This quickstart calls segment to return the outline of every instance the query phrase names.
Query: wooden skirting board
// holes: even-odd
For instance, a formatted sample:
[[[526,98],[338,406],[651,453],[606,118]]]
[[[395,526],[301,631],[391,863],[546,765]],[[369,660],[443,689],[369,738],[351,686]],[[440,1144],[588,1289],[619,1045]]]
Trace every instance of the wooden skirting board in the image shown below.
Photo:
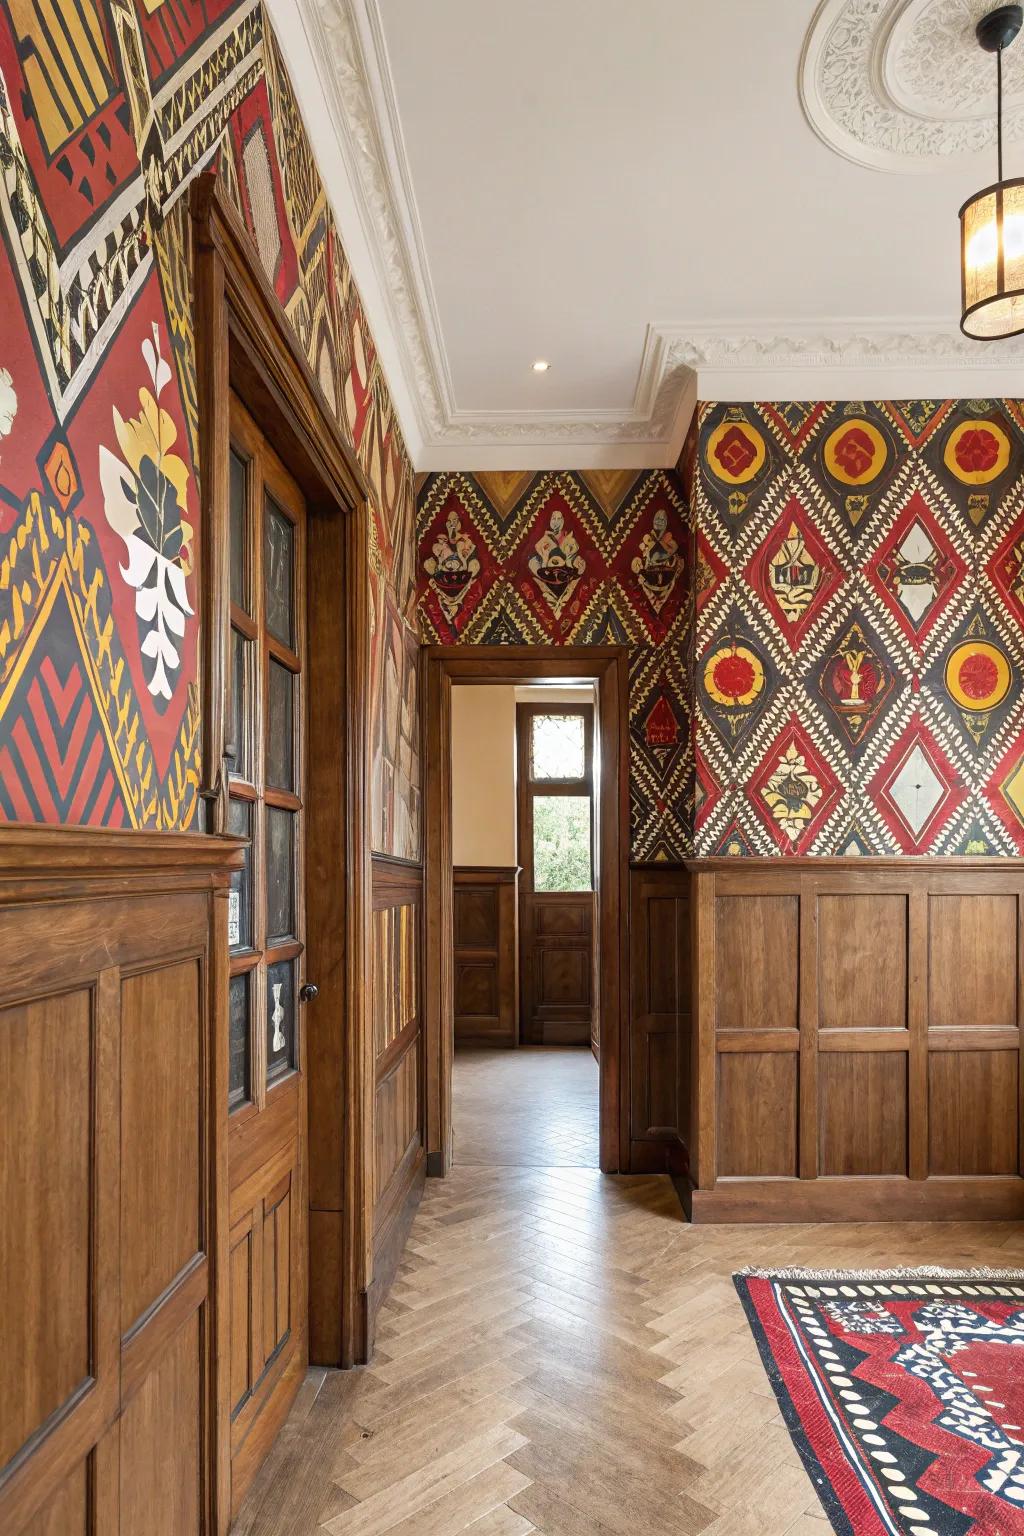
[[[1024,860],[908,858],[710,860],[691,862],[693,1024],[690,1043],[690,1211],[694,1221],[792,1221],[946,1219],[1019,1219],[1023,1214],[1021,1015],[1024,1010]]]

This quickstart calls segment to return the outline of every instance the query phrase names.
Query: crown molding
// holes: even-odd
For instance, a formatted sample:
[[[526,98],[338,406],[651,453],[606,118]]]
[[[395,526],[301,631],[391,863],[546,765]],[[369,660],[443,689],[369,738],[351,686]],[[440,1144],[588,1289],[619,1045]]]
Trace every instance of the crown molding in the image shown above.
[[[923,318],[895,325],[891,318],[802,320],[651,322],[642,336],[635,397],[624,411],[468,411],[456,403],[396,101],[377,0],[269,0],[269,9],[360,292],[413,463],[418,471],[450,470],[665,467],[677,461],[698,400],[994,397],[1019,394],[1024,342],[969,342],[945,321]]]

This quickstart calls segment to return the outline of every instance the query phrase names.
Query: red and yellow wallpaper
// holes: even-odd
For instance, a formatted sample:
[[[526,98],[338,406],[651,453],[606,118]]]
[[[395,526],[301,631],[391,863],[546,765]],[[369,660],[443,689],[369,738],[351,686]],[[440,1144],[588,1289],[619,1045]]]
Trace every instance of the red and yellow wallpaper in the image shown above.
[[[419,494],[420,626],[425,641],[446,644],[623,644],[629,646],[631,855],[636,860],[679,860],[690,852],[692,784],[691,728],[686,656],[690,601],[687,511],[681,481],[673,471],[591,471],[548,473],[434,474],[426,477]]]
[[[700,413],[696,455],[688,477],[694,540],[694,650],[695,851],[699,854],[1013,854],[1024,852],[1024,408],[1019,401],[943,401],[704,405]]]
[[[253,235],[260,257],[332,408],[349,433],[375,492],[370,560],[373,595],[373,843],[379,850],[414,857],[419,844],[413,479],[394,409],[285,71],[260,4],[250,0],[23,0],[0,11],[0,291],[0,819],[165,828],[186,828],[195,821],[200,722],[196,678],[200,607],[194,571],[199,511],[188,188],[197,174],[217,167]]]

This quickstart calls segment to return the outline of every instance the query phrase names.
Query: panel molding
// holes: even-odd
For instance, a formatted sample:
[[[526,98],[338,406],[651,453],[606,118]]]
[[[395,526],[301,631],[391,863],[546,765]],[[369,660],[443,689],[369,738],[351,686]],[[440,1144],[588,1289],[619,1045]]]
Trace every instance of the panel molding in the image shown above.
[[[824,1220],[961,1219],[973,1191],[992,1219],[1024,1217],[1024,1161],[1022,1099],[1024,859],[786,859],[692,861],[688,866],[694,882],[693,1074],[690,1208],[694,1220]],[[766,904],[789,915],[775,933],[760,918]],[[798,966],[779,964],[779,945],[797,954]],[[733,954],[738,945],[747,955],[742,967]]]

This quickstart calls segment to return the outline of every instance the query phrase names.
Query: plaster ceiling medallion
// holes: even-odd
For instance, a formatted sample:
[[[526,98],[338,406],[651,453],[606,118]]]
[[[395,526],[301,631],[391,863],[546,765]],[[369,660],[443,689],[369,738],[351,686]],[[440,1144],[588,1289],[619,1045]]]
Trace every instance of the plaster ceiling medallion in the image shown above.
[[[994,92],[991,62],[978,48],[974,28],[991,7],[991,0],[821,0],[805,41],[800,69],[800,96],[807,120],[824,142],[851,161],[879,170],[909,173],[936,171],[995,143]],[[1004,137],[1009,141],[1024,138],[1024,52],[1007,53],[1004,71]]]

